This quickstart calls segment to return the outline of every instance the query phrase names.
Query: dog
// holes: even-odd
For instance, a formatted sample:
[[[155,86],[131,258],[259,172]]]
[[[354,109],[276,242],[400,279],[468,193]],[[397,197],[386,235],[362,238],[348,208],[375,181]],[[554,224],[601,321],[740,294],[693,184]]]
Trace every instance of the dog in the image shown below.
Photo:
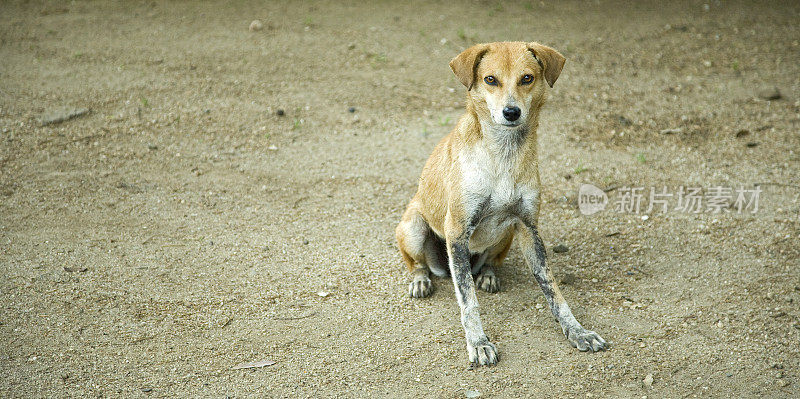
[[[434,287],[429,275],[451,276],[460,309],[470,363],[493,366],[498,360],[497,347],[489,341],[482,327],[475,287],[491,293],[499,291],[500,286],[495,271],[503,262],[515,237],[554,315],[571,345],[582,351],[604,351],[609,344],[596,333],[586,329],[577,321],[556,284],[546,262],[546,251],[538,230],[538,216],[540,208],[540,182],[537,151],[537,132],[540,111],[546,100],[546,86],[553,87],[565,63],[565,57],[552,48],[535,42],[498,42],[474,45],[453,58],[449,65],[458,79],[466,88],[466,109],[453,130],[438,143],[423,169],[418,188],[396,229],[396,237],[401,254],[412,276],[409,291],[410,297],[421,298],[431,295]]]

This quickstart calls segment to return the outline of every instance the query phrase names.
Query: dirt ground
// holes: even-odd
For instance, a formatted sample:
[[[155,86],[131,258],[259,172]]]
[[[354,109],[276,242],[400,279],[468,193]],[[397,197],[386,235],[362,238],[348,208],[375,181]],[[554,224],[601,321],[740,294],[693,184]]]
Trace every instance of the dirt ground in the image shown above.
[[[358,2],[72,2],[2,2],[0,8],[0,206],[0,397],[468,397],[733,397],[786,398],[800,395],[800,152],[800,4],[699,1],[639,4],[605,2],[451,2],[364,5]],[[464,90],[448,68],[448,60],[474,42],[532,39],[558,48],[568,60],[543,112],[539,138],[544,203],[540,230],[548,248],[565,243],[567,253],[549,252],[549,261],[578,319],[613,344],[609,351],[587,355],[569,347],[516,247],[499,273],[502,292],[478,295],[486,331],[502,355],[497,367],[470,369],[451,282],[437,277],[432,298],[417,301],[406,296],[408,277],[394,242],[394,230],[430,151],[462,112]],[[626,187],[729,186],[762,189],[758,212],[621,214],[609,209],[588,217],[578,212],[577,192],[583,182],[607,189],[613,203]],[[88,114],[42,127],[43,115],[64,108],[89,108]],[[270,359],[277,364],[259,369],[232,370],[238,363]],[[783,98],[765,101],[763,91],[775,88]],[[247,29],[254,18],[264,22],[262,31]]]

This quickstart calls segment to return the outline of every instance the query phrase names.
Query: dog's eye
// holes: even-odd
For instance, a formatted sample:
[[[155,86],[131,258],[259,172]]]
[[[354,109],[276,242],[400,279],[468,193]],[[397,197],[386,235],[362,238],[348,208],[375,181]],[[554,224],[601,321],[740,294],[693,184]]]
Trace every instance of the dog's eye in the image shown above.
[[[495,77],[490,75],[491,76],[486,76],[484,79],[485,83],[489,85],[496,86],[497,84],[497,82]]]
[[[520,84],[525,85],[531,83],[533,80],[533,76],[528,74],[527,74],[523,76],[520,82]]]

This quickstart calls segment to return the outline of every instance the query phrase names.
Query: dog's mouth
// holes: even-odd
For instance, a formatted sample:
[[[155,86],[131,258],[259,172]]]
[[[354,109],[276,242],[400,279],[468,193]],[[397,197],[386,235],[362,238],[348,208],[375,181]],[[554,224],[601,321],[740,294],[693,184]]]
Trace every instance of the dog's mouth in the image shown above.
[[[518,127],[523,123],[520,121],[516,121],[512,122],[504,122],[500,124],[501,126],[508,127]]]

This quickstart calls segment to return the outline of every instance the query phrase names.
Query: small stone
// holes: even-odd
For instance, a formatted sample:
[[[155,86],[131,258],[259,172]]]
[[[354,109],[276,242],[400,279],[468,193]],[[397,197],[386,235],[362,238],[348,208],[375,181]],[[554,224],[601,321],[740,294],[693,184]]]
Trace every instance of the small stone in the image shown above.
[[[158,150],[159,147],[157,145],[151,144],[149,146],[148,144],[148,149],[151,150]]]
[[[310,242],[306,239],[303,240],[303,245],[308,245],[309,243]]]
[[[777,87],[771,87],[773,88],[764,89],[758,92],[758,96],[763,99],[766,100],[777,100],[782,98],[782,94],[780,92]]]
[[[652,388],[652,386],[654,382],[654,378],[653,374],[647,374],[643,381],[644,385],[648,388]]]
[[[784,379],[779,379],[778,381],[778,385],[782,387],[786,387],[791,383],[788,380]]]
[[[711,67],[713,62],[705,60],[707,61],[703,61],[703,65],[706,67]]]
[[[252,32],[254,32],[262,30],[264,26],[263,27],[263,23],[259,20],[253,20],[249,26],[249,30]]]
[[[75,109],[63,108],[48,111],[43,114],[40,119],[41,126],[45,126],[53,124],[57,124],[62,122],[88,114],[91,111],[87,108],[81,108]]]
[[[561,278],[560,283],[564,285],[571,285],[575,283],[576,279],[575,275],[571,273],[565,273]]]
[[[682,128],[670,128],[668,129],[664,129],[660,131],[660,134],[678,134],[682,132]]]
[[[141,391],[147,393],[147,392],[151,392],[153,389],[148,387],[146,388],[142,388]]]
[[[470,399],[477,398],[481,396],[481,394],[479,391],[475,390],[467,390],[465,393],[465,397]]]
[[[537,303],[535,306],[536,309],[540,309],[540,310],[544,308],[544,305],[540,303]]]
[[[736,138],[740,138],[746,136],[750,134],[750,131],[747,129],[741,129],[737,131],[735,135]]]
[[[760,144],[757,142],[750,142],[746,143],[746,145],[748,148],[752,148],[757,146]]]
[[[556,253],[564,253],[568,251],[570,249],[565,244],[561,243],[553,247],[553,251]]]
[[[353,113],[357,110],[356,109],[355,107],[349,107],[348,110],[348,112]]]
[[[617,123],[622,126],[630,126],[634,123],[631,120],[622,115],[617,115],[616,118]]]
[[[326,291],[321,291],[317,292],[317,295],[321,297],[326,297],[330,295],[330,293]]]
[[[284,116],[285,115],[285,111],[283,109],[279,109],[276,111],[276,115],[280,116]]]
[[[278,149],[278,147],[277,146],[273,144],[268,147],[269,150],[273,151],[277,151]]]

